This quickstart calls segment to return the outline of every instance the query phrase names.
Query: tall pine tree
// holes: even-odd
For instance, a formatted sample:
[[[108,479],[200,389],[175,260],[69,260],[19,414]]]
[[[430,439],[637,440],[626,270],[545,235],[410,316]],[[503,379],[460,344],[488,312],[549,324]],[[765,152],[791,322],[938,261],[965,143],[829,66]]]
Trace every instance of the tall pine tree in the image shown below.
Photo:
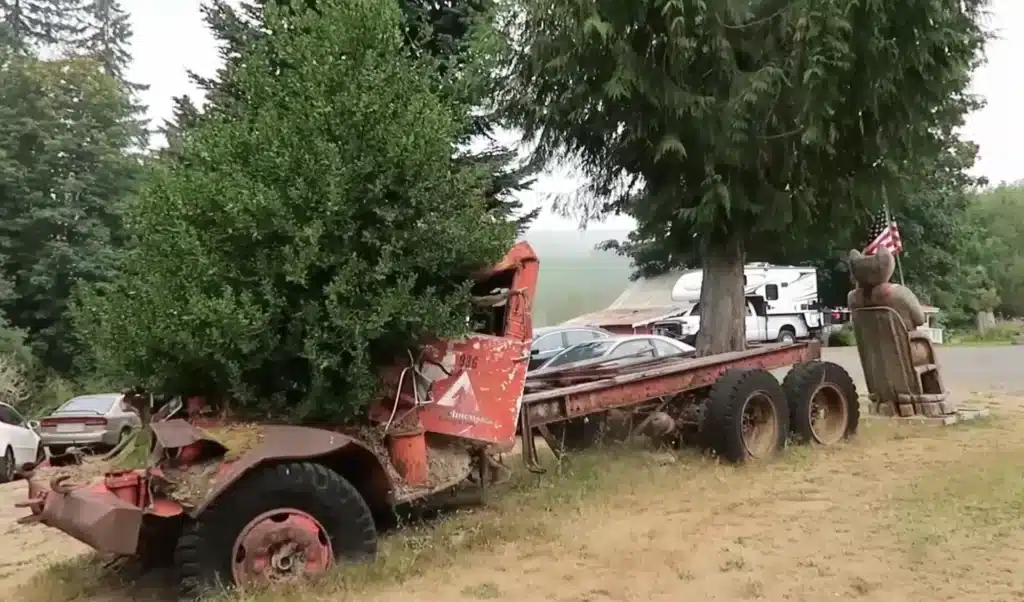
[[[463,135],[459,160],[462,164],[474,165],[490,174],[491,187],[489,193],[492,213],[499,217],[514,221],[519,232],[524,232],[540,213],[539,207],[524,213],[522,204],[515,195],[532,187],[542,166],[537,162],[521,160],[515,149],[499,144],[495,138],[496,117],[485,105],[492,92],[488,86],[489,78],[478,78],[476,84],[467,88],[461,83],[466,79],[464,69],[474,48],[473,43],[474,27],[491,27],[487,20],[495,8],[494,0],[401,0],[408,49],[413,53],[426,52],[438,59],[442,74],[450,82],[455,83],[453,92],[462,96],[461,101],[474,117]],[[479,55],[472,60],[479,66]],[[469,148],[472,143],[479,148]]]
[[[173,98],[172,116],[164,121],[160,131],[165,137],[167,145],[158,155],[165,158],[179,157],[183,149],[184,138],[188,129],[196,125],[201,114],[200,110],[188,94]]]
[[[123,8],[118,0],[91,0],[80,8],[83,23],[81,34],[70,46],[74,54],[91,58],[100,64],[105,74],[120,82],[125,92],[132,101],[131,112],[131,119],[137,129],[137,145],[140,151],[148,146],[147,120],[144,118],[146,107],[137,101],[137,94],[146,90],[148,86],[127,80],[127,72],[132,59],[130,49],[133,33],[130,21],[130,16]]]
[[[125,81],[125,75],[132,58],[129,49],[132,32],[129,15],[123,9],[117,0],[93,0],[84,10],[88,24],[84,35],[79,44],[82,50],[101,64],[105,73],[121,81]]]
[[[75,285],[109,277],[120,231],[121,204],[133,186],[139,163],[129,151],[138,136],[131,119],[132,103],[118,82],[105,74],[96,62],[85,58],[44,61],[28,56],[12,57],[0,74],[0,199],[0,275],[10,286],[9,295],[0,298],[0,307],[14,326],[28,331],[35,354],[48,366],[64,372],[70,368],[74,349],[66,318],[68,300]]]
[[[0,0],[0,43],[6,48],[21,52],[28,52],[41,42],[50,42],[46,17],[46,2],[38,0]]]
[[[0,42],[23,53],[35,54],[42,50],[51,51],[61,51],[78,41],[85,30],[83,19],[87,0],[0,0]]]

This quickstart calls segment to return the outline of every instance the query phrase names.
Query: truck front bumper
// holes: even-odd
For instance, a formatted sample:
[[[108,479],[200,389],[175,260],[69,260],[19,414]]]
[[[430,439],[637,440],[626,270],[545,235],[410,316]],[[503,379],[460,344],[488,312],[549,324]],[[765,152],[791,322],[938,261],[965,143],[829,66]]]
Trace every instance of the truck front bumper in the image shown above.
[[[123,555],[134,555],[137,549],[143,516],[143,509],[120,498],[111,491],[102,480],[81,487],[71,488],[66,484],[67,476],[58,476],[51,480],[48,488],[29,479],[29,500],[17,505],[31,509],[32,515],[19,519],[20,523],[40,522],[63,532],[101,552]]]
[[[56,446],[64,447],[71,446],[81,447],[92,446],[100,446],[104,445],[109,446],[116,444],[119,434],[117,433],[109,433],[105,431],[97,431],[95,432],[61,433],[45,433],[41,438],[41,444],[47,447]]]

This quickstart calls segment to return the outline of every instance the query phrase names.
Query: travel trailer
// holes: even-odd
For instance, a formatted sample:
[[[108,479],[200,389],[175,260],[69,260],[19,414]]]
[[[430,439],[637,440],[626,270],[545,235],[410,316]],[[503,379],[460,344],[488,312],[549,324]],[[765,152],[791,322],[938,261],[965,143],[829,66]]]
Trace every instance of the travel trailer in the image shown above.
[[[819,336],[824,322],[818,299],[818,285],[816,269],[812,267],[776,266],[765,263],[751,263],[744,267],[744,289],[747,302],[746,334],[748,342],[790,342]],[[689,304],[688,308],[674,316],[654,323],[654,331],[693,344],[700,326],[701,309],[699,302],[703,274],[701,270],[691,270],[681,275],[673,286],[671,297],[674,303]]]

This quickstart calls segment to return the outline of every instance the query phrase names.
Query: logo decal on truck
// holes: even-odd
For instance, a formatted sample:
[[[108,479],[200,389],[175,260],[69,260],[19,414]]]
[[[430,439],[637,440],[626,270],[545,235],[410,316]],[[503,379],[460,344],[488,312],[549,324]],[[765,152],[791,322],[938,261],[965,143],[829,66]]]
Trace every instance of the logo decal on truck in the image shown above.
[[[474,424],[494,424],[491,420],[481,415],[479,408],[468,372],[461,372],[452,384],[444,393],[437,403],[439,407],[451,408],[447,415],[449,419],[459,422]]]

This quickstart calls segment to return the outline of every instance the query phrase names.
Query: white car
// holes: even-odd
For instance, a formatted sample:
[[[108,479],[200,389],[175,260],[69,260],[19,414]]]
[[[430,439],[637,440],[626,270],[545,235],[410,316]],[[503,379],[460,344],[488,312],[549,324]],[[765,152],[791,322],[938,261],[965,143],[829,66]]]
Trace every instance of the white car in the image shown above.
[[[40,442],[40,437],[36,432],[39,427],[39,422],[32,420],[26,421],[17,410],[6,404],[0,403],[0,451],[0,483],[5,483],[13,480],[18,469],[25,464],[38,462],[45,458],[45,452]]]

